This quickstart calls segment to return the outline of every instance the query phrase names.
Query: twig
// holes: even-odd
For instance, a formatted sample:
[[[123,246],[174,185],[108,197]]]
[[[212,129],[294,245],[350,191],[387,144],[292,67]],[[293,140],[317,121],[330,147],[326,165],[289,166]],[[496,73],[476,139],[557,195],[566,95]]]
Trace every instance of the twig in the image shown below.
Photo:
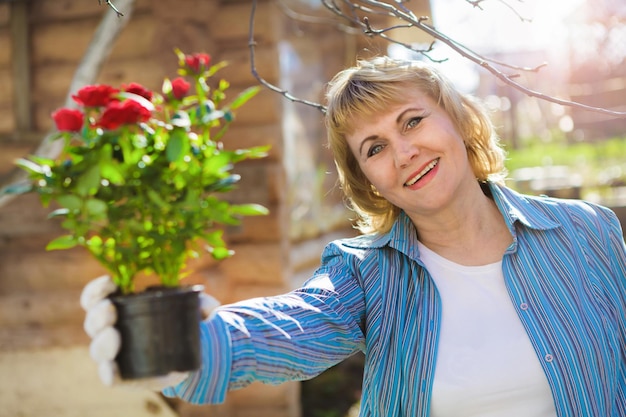
[[[263,79],[257,72],[255,62],[255,52],[256,42],[254,39],[254,23],[256,12],[257,0],[253,0],[249,23],[249,40],[248,44],[250,52],[251,70],[252,75],[264,86],[272,91],[277,92],[290,101],[307,105],[318,109],[323,113],[325,113],[326,109],[322,104],[298,98],[294,96],[287,91],[279,88]]]
[[[119,11],[113,3],[109,0],[105,0],[105,2],[116,14],[118,18],[124,16],[124,14]],[[102,3],[102,0],[98,0],[99,5],[103,4]]]
[[[520,14],[515,7],[514,7],[508,2],[504,0],[498,0],[498,3],[499,2],[509,9],[523,22],[531,22],[532,20],[525,17]],[[484,10],[482,6],[480,4],[487,0],[466,0],[466,2],[473,6],[475,8],[477,8],[482,11]],[[518,0],[518,2],[522,3],[522,1]]]
[[[586,105],[582,103],[563,99],[545,94],[526,87],[514,80],[519,74],[506,75],[490,63],[495,61],[486,58],[445,35],[415,16],[412,12],[408,13],[390,4],[376,0],[359,0],[359,9],[377,9],[390,16],[395,17],[419,29],[447,45],[460,55],[485,69],[506,84],[529,96],[557,104],[618,117],[626,119],[626,112],[611,110],[604,108]],[[372,34],[378,33],[370,30],[364,22],[357,20],[346,15],[333,3],[333,7],[329,8],[332,12],[345,19],[359,25]],[[409,45],[404,44],[408,49],[421,53]],[[508,67],[524,71],[529,69],[510,66]],[[330,0],[321,0],[324,5],[328,5]],[[347,0],[342,0],[346,3],[355,4]],[[534,69],[542,68],[542,64]]]

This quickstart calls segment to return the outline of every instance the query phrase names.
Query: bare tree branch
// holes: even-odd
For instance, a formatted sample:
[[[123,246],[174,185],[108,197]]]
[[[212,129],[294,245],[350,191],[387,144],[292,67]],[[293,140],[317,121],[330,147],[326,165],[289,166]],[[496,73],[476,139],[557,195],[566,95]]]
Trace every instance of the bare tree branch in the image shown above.
[[[120,12],[116,6],[109,0],[105,0],[105,2],[117,15],[117,17],[121,17],[125,15],[124,14]],[[100,0],[97,1],[99,2],[97,3],[102,4],[102,1]]]
[[[485,69],[506,84],[529,96],[535,97],[550,102],[562,105],[613,116],[626,117],[626,112],[622,111],[615,111],[604,108],[586,105],[581,103],[563,99],[545,94],[528,88],[514,80],[520,74],[515,74],[509,75],[505,74],[490,63],[490,60],[443,34],[431,26],[426,24],[423,19],[417,17],[411,12],[407,12],[399,9],[393,5],[383,1],[373,0],[357,0],[373,9],[379,9],[386,12],[390,16],[396,17],[402,21],[421,30],[436,39],[447,45],[463,57],[475,63]],[[360,24],[367,31],[367,25],[359,21],[355,21],[343,13],[343,17],[350,20],[354,23]],[[333,7],[328,9],[338,14],[338,7]],[[329,0],[322,0],[323,4],[327,4]],[[345,2],[352,3],[350,0],[342,0]]]
[[[390,34],[394,29],[403,28],[414,28],[425,33],[448,46],[458,54],[488,71],[504,83],[529,96],[557,104],[626,119],[626,111],[617,111],[604,108],[586,105],[582,103],[564,99],[539,92],[523,85],[515,80],[521,75],[517,72],[506,74],[496,67],[501,67],[523,72],[537,72],[548,64],[543,63],[534,67],[517,66],[495,60],[482,55],[439,31],[427,23],[428,17],[418,17],[403,5],[401,0],[380,1],[376,0],[319,0],[329,11],[353,26],[360,27],[366,36],[378,36],[391,43],[397,44],[422,55],[431,60],[428,54],[434,48],[432,43],[428,49],[419,49],[415,46],[396,40]],[[250,50],[252,73],[259,82],[271,90],[279,93],[289,100],[313,106],[324,112],[325,108],[321,104],[299,99],[261,78],[255,68],[254,43],[254,19],[257,1],[254,0],[250,20]],[[372,28],[368,16],[382,15],[396,18],[403,23],[381,29]],[[513,6],[503,0],[498,0],[513,11],[522,21],[529,21],[517,12]],[[470,4],[481,9],[481,3],[487,0],[465,0]]]
[[[76,108],[76,104],[71,97],[82,87],[95,82],[104,63],[110,54],[116,39],[126,25],[132,12],[135,0],[117,0],[118,6],[127,13],[125,19],[119,19],[120,11],[113,7],[105,13],[73,77],[65,100],[64,107]],[[59,155],[62,145],[62,141],[54,141],[50,140],[55,131],[50,131],[45,137],[40,145],[33,153],[38,156],[48,158],[53,158]],[[15,196],[3,193],[4,187],[24,181],[27,177],[26,171],[16,168],[10,174],[3,178],[0,184],[0,208]]]
[[[280,94],[290,101],[307,105],[316,108],[325,113],[326,109],[322,104],[306,100],[300,99],[294,96],[287,91],[276,86],[268,82],[259,75],[255,63],[255,51],[256,43],[254,39],[254,24],[256,12],[257,0],[253,0],[249,23],[249,40],[248,44],[250,52],[251,68],[251,73],[262,85],[271,90]]]

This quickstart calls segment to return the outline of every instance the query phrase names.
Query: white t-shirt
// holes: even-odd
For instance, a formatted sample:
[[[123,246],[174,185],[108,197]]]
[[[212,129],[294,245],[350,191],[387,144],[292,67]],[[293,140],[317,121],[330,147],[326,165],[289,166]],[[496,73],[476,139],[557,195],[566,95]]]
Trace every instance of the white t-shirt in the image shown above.
[[[557,417],[552,394],[545,374],[508,294],[504,282],[501,262],[480,266],[463,266],[447,260],[419,243],[421,258],[434,279],[442,301],[442,322],[437,355],[430,417]]]

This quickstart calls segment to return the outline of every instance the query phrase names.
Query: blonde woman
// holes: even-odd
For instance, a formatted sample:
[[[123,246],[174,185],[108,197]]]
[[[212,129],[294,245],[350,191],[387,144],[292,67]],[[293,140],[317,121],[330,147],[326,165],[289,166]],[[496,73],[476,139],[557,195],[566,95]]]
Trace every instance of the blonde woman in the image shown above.
[[[326,120],[330,146],[338,168],[340,183],[363,235],[330,243],[324,250],[319,270],[300,288],[285,295],[248,300],[215,308],[210,318],[202,323],[203,365],[199,371],[184,375],[163,393],[197,403],[220,403],[229,391],[256,381],[274,384],[311,378],[360,350],[366,355],[360,416],[485,417],[626,416],[626,251],[621,227],[613,211],[584,201],[523,196],[504,186],[504,154],[487,114],[475,101],[456,90],[438,71],[420,62],[398,61],[383,57],[364,61],[339,73],[328,85]],[[85,290],[89,298],[99,299],[106,292],[99,283]],[[111,376],[115,369],[110,355],[96,358]],[[112,318],[96,329],[111,332]]]

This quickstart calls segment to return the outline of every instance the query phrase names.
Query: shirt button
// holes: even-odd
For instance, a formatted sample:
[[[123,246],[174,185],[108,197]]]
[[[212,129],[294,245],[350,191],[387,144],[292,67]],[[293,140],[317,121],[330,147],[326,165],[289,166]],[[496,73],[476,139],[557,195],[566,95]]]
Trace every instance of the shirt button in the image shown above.
[[[544,358],[546,362],[552,362],[554,358],[553,359],[553,355],[549,354],[546,354]]]
[[[528,310],[529,306],[527,303],[521,303],[520,306],[521,310],[525,311]]]

